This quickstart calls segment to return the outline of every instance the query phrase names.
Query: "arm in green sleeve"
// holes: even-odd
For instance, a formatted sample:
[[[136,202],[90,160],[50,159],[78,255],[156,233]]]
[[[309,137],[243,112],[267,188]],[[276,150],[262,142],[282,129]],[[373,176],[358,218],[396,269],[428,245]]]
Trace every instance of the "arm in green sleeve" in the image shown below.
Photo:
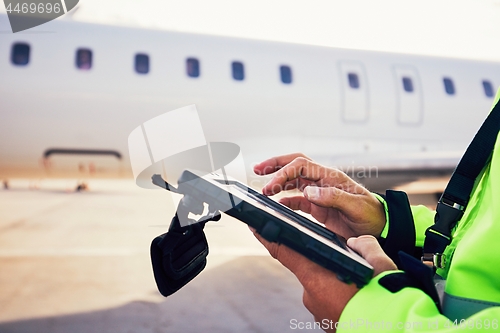
[[[351,299],[342,313],[337,324],[337,332],[368,332],[379,331],[390,332],[394,331],[413,332],[434,332],[438,333],[466,331],[490,332],[499,331],[500,307],[492,307],[484,310],[460,322],[452,322],[440,313],[430,297],[418,288],[406,287],[396,292],[391,292],[379,284],[379,280],[385,276],[395,272],[385,272],[372,279],[369,284],[364,287]]]
[[[416,238],[415,246],[419,247],[423,247],[425,236],[425,232],[427,228],[433,225],[434,221],[435,211],[428,209],[426,206],[420,205],[416,206],[411,206],[411,211],[413,216],[415,228]]]

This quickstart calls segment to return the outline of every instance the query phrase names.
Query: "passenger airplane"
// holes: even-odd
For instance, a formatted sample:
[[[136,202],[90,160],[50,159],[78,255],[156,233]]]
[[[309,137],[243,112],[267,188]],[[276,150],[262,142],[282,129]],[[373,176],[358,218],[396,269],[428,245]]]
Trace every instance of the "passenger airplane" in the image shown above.
[[[230,141],[239,145],[248,166],[273,155],[301,151],[323,163],[341,167],[347,172],[352,168],[413,177],[423,174],[450,173],[490,109],[496,88],[500,83],[500,62],[484,62],[320,47],[81,23],[67,20],[56,20],[23,33],[0,33],[0,179],[7,180],[16,177],[42,178],[47,177],[131,177],[127,140],[129,133],[141,123],[167,111],[191,104],[197,105],[207,141]],[[7,15],[0,15],[0,30],[9,31]]]

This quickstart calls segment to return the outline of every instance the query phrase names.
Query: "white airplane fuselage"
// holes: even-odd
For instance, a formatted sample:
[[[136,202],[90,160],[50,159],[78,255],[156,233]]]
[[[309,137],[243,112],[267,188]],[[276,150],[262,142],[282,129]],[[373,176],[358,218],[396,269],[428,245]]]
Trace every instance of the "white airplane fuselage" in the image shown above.
[[[330,48],[110,26],[55,20],[29,32],[0,35],[0,180],[15,177],[80,177],[87,172],[104,177],[131,176],[127,140],[129,133],[143,122],[168,111],[190,104],[196,104],[207,141],[229,141],[240,145],[247,166],[273,155],[301,151],[325,163],[340,166],[377,166],[386,170],[449,169],[453,167],[491,108],[493,98],[485,93],[483,81],[489,82],[495,91],[500,82],[500,63]],[[43,155],[51,149],[69,149],[108,150],[117,152],[123,157],[83,155]],[[15,43],[24,43],[30,46],[29,64],[21,66],[12,63],[12,48]],[[93,65],[89,71],[75,67],[75,51],[80,48],[91,49]],[[134,58],[137,53],[149,55],[149,72],[141,75],[134,70]],[[199,59],[200,77],[189,77],[186,73],[186,58]],[[244,80],[233,79],[231,64],[234,60],[244,64]],[[291,67],[292,83],[284,84],[279,77],[282,64]],[[452,80],[454,94],[446,93],[444,78]],[[7,27],[7,17],[0,14],[0,26]],[[349,81],[350,74],[357,75],[357,83]],[[403,80],[410,79],[411,87],[405,86]]]

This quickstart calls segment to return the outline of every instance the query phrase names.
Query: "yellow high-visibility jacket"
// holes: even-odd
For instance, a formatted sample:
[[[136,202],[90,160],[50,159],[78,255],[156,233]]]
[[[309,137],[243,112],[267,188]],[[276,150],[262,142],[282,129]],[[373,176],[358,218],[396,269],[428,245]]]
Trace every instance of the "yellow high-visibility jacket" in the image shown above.
[[[395,331],[418,332],[458,332],[470,330],[475,331],[500,332],[500,139],[498,135],[490,163],[485,168],[473,192],[465,213],[454,229],[452,243],[446,248],[445,253],[448,263],[445,269],[438,269],[436,273],[446,281],[442,314],[429,296],[418,288],[406,287],[396,292],[391,292],[379,283],[380,278],[397,272],[385,272],[374,278],[355,295],[346,306],[337,324],[338,332],[388,332]],[[422,206],[416,206],[411,208],[415,225],[416,246],[423,246],[425,229],[434,223],[434,212]],[[495,102],[499,101],[500,89]],[[393,223],[398,222],[390,220],[389,227]]]

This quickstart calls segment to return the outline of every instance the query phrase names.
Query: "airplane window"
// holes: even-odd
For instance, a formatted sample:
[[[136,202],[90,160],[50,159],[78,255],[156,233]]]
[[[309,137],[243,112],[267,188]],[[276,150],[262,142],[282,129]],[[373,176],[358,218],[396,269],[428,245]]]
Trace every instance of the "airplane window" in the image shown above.
[[[187,58],[186,62],[186,66],[187,74],[189,77],[199,77],[200,73],[200,68],[198,59],[194,58]]]
[[[360,86],[359,78],[357,74],[353,73],[348,73],[348,76],[349,86],[354,89],[358,89]]]
[[[92,51],[89,49],[78,49],[76,53],[76,67],[79,69],[83,70],[87,70],[91,69],[92,65]]]
[[[446,93],[449,95],[454,95],[455,93],[455,89],[453,81],[449,78],[445,77],[444,79],[443,77],[443,81]]]
[[[281,65],[283,66],[280,66],[280,74],[282,83],[287,84],[293,83],[292,82],[292,72],[290,67],[285,65]]]
[[[147,74],[149,71],[149,56],[146,54],[136,54],[135,57],[135,69],[137,73],[142,74]]]
[[[244,67],[243,63],[235,61],[236,62],[232,62],[232,71],[233,79],[236,80],[240,81],[244,80]]]
[[[490,98],[494,96],[493,86],[492,85],[490,81],[484,80],[482,82],[484,90],[485,95]]]
[[[30,51],[30,47],[28,44],[24,43],[16,43],[12,45],[11,61],[14,65],[23,66],[27,65],[29,62]]]
[[[408,77],[403,77],[402,79],[403,87],[406,92],[413,92],[414,90],[412,79]]]

